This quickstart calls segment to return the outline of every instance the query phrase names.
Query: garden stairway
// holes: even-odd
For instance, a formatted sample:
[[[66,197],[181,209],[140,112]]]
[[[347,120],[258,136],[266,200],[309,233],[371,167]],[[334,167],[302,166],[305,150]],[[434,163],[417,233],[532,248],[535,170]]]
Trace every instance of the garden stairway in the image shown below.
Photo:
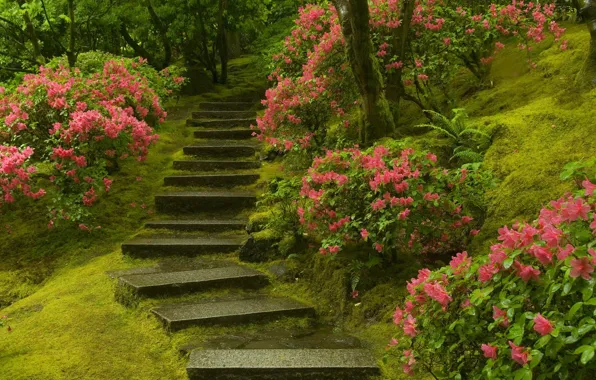
[[[256,120],[255,102],[209,102],[200,104],[200,110],[193,113],[186,125],[194,129],[195,144],[182,148],[187,159],[174,161],[173,168],[181,173],[164,178],[164,186],[170,190],[155,196],[156,211],[164,219],[147,222],[141,236],[121,245],[124,255],[141,258],[162,258],[193,257],[206,254],[228,254],[236,252],[246,240],[245,226],[247,213],[256,204],[256,194],[250,189],[259,179],[259,151],[257,143],[251,140],[252,131],[247,127]],[[180,268],[161,270],[146,268],[119,275],[118,289],[134,297],[157,297],[165,302],[151,310],[167,330],[172,332],[194,326],[214,324],[224,326],[273,320],[283,317],[314,318],[314,308],[290,298],[270,296],[262,291],[269,283],[268,278],[263,272],[222,260],[205,268]],[[187,369],[189,379],[365,379],[379,374],[375,361],[367,351],[353,348],[327,349],[292,349],[233,349],[217,350],[199,349],[191,351]],[[248,297],[195,302],[176,301],[173,297],[199,293],[214,289],[238,289],[249,293]]]

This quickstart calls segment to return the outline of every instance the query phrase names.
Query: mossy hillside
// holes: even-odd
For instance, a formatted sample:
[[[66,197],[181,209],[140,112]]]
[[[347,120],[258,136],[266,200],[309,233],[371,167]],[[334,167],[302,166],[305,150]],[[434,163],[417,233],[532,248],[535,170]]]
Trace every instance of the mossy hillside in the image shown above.
[[[530,220],[535,218],[541,206],[571,190],[573,185],[560,180],[559,175],[565,163],[596,155],[596,130],[593,123],[596,118],[596,90],[582,92],[576,88],[574,81],[583,64],[589,45],[589,36],[584,25],[569,24],[565,35],[570,47],[567,51],[561,51],[558,46],[550,41],[542,45],[536,59],[537,68],[528,72],[519,68],[525,53],[511,47],[498,54],[491,73],[495,81],[495,88],[478,92],[463,104],[472,116],[471,122],[496,128],[496,133],[492,145],[486,153],[485,167],[493,172],[500,180],[499,185],[488,193],[488,214],[480,235],[473,241],[472,252],[485,252],[500,227],[518,220]]]
[[[140,309],[127,309],[114,301],[113,281],[105,274],[107,270],[134,265],[123,258],[121,252],[117,250],[109,254],[94,258],[56,270],[40,289],[30,296],[15,303],[1,312],[11,318],[12,333],[1,331],[2,345],[0,352],[0,379],[119,379],[128,378],[151,379],[185,379],[184,364],[157,321]]]

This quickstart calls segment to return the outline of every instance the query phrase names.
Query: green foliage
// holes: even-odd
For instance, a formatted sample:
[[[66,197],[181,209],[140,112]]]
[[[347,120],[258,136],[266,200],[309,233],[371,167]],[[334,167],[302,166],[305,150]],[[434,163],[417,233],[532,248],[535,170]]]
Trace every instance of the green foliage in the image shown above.
[[[490,145],[492,140],[492,132],[488,133],[469,124],[469,119],[465,109],[452,109],[454,117],[450,119],[439,113],[431,110],[425,110],[424,112],[431,116],[432,123],[416,125],[419,128],[430,128],[449,140],[452,146],[452,155],[450,160],[455,160],[460,163],[476,163],[482,161],[484,153]]]
[[[395,324],[402,326],[404,335],[399,346],[407,349],[401,356],[409,371],[416,366],[441,378],[524,378],[533,374],[541,379],[558,378],[584,378],[594,371],[596,364],[593,360],[596,324],[593,317],[596,312],[596,300],[593,296],[594,285],[593,266],[596,262],[596,217],[593,208],[596,203],[592,181],[596,182],[596,175],[585,180],[584,187],[571,196],[552,201],[550,206],[543,208],[538,219],[531,223],[520,223],[499,230],[499,242],[491,247],[491,253],[470,259],[465,253],[455,256],[448,266],[435,271],[422,270],[407,286],[410,295],[406,298],[405,309],[397,308],[394,317]]]

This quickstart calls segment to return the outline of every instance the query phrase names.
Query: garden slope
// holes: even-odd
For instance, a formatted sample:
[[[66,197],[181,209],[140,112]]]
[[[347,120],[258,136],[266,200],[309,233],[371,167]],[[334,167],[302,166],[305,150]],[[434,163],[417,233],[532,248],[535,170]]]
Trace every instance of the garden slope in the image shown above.
[[[184,364],[176,345],[164,332],[159,322],[145,310],[125,308],[114,300],[114,281],[109,278],[105,271],[141,266],[138,261],[121,256],[120,244],[135,235],[151,215],[154,195],[162,186],[164,176],[173,173],[171,162],[180,156],[181,147],[193,141],[192,132],[184,126],[186,118],[199,102],[237,96],[264,84],[254,82],[259,76],[245,67],[254,65],[252,58],[242,58],[230,62],[230,84],[203,96],[185,97],[168,107],[169,118],[159,129],[160,139],[144,163],[129,162],[114,177],[113,189],[94,206],[96,218],[90,226],[102,226],[91,233],[83,231],[74,226],[64,226],[51,230],[47,229],[46,205],[43,200],[17,207],[2,217],[2,233],[0,237],[0,316],[8,315],[12,332],[0,329],[0,379],[186,379]],[[145,260],[142,265],[151,264]]]

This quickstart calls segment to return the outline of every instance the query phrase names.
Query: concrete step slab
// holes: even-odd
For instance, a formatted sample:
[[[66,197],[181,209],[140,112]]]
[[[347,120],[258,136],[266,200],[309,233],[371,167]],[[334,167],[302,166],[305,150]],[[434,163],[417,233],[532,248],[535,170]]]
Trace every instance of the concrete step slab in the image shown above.
[[[252,124],[256,124],[256,118],[241,118],[239,119],[187,119],[186,124],[188,126],[194,127],[217,128],[225,128],[244,127],[248,127]]]
[[[200,110],[223,111],[240,111],[249,110],[256,106],[259,103],[251,102],[203,102],[199,104]]]
[[[226,144],[200,144],[202,145],[187,146],[183,148],[183,153],[186,155],[190,155],[200,157],[232,157],[236,158],[243,157],[253,157],[256,153],[256,149],[254,145]]]
[[[175,231],[197,231],[220,232],[230,230],[237,230],[244,229],[246,225],[246,221],[238,220],[164,220],[162,221],[150,221],[145,224],[145,228],[154,229],[165,229]]]
[[[253,138],[254,131],[250,129],[221,129],[217,130],[199,130],[194,132],[194,137],[204,139],[221,139],[240,140]]]
[[[223,301],[193,304],[176,304],[158,307],[151,311],[162,321],[168,330],[174,331],[193,326],[202,325],[225,324],[225,325],[256,322],[284,317],[314,317],[314,308],[289,298],[256,298],[236,301]]]
[[[260,174],[215,174],[213,175],[193,175],[169,176],[164,178],[164,186],[199,186],[222,187],[230,187],[254,184],[260,178]]]
[[[173,166],[175,170],[194,171],[204,171],[227,170],[234,170],[257,169],[261,167],[261,163],[258,161],[243,161],[221,160],[182,160],[178,161],[174,161]]]
[[[177,295],[195,291],[199,291],[216,288],[232,288],[255,289],[262,287],[268,284],[267,276],[263,273],[243,266],[234,265],[225,267],[195,270],[159,273],[154,273],[123,275],[119,277],[119,285],[130,288],[135,294],[145,296],[170,295]]]
[[[192,119],[241,119],[256,118],[256,111],[236,111],[224,110],[226,111],[218,110],[203,110],[201,111],[192,112]]]
[[[124,243],[121,246],[123,254],[135,257],[141,257],[145,258],[150,257],[181,256],[185,256],[216,253],[225,253],[234,252],[242,246],[244,239],[240,238],[236,239],[217,239],[213,238],[181,239],[170,239],[166,238],[160,239],[148,239],[134,239]]]
[[[236,211],[254,207],[256,202],[256,195],[250,193],[240,192],[171,192],[173,193],[160,194],[155,196],[155,203],[157,211],[162,213],[177,214],[195,213],[207,211]]]
[[[200,379],[226,380],[239,379],[282,379],[286,380],[321,379],[364,380],[381,373],[374,358],[368,351],[360,349],[261,349],[257,350],[245,349],[234,349],[232,350],[196,350],[191,353],[187,368],[188,375],[191,380]]]

